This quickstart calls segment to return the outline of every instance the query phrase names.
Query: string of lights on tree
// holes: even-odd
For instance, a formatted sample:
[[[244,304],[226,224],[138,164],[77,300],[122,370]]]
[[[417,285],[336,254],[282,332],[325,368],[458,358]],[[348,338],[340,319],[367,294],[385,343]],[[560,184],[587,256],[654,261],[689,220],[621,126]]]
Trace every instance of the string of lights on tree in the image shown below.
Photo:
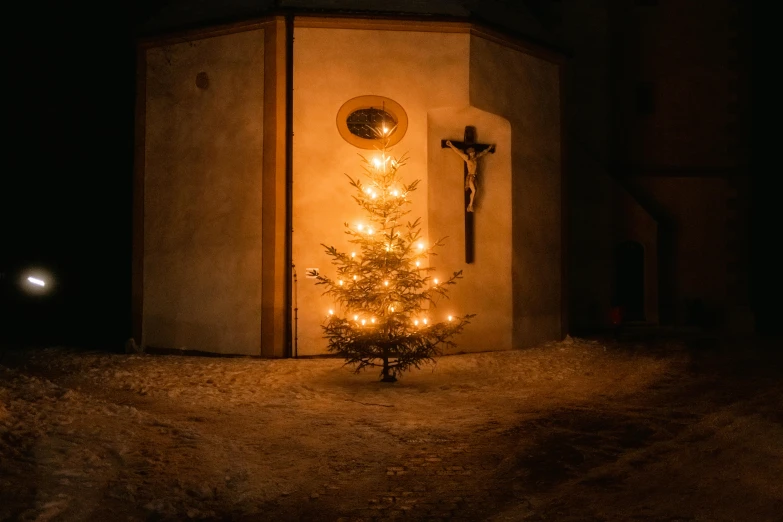
[[[411,221],[403,219],[410,213],[410,196],[418,187],[419,179],[406,184],[398,173],[407,161],[406,154],[397,159],[390,154],[387,138],[395,129],[384,127],[378,131],[380,146],[377,156],[369,159],[362,156],[363,177],[354,179],[346,174],[354,191],[353,199],[366,213],[366,222],[343,224],[353,251],[343,253],[332,246],[323,244],[336,269],[335,276],[317,275],[317,284],[326,286],[324,294],[333,298],[335,304],[327,313],[323,328],[329,351],[340,355],[359,372],[369,367],[380,367],[382,381],[393,383],[402,372],[433,361],[445,346],[454,346],[453,337],[461,331],[473,315],[436,314],[437,301],[448,297],[448,288],[462,278],[461,270],[442,280],[434,276],[435,268],[429,265],[430,257],[436,255],[433,250],[443,245],[443,239],[427,244],[421,233],[421,218]]]

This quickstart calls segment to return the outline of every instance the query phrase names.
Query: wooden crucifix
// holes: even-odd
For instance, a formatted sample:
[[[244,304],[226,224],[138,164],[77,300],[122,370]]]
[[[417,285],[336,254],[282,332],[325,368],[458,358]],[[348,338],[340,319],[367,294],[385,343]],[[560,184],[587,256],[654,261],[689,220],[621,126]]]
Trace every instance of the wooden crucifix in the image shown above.
[[[464,162],[464,182],[465,194],[464,198],[465,212],[465,255],[466,263],[474,263],[474,200],[477,189],[476,184],[478,172],[478,159],[487,154],[495,152],[495,145],[475,143],[475,127],[466,125],[463,141],[441,140],[441,148],[450,148],[461,157]]]

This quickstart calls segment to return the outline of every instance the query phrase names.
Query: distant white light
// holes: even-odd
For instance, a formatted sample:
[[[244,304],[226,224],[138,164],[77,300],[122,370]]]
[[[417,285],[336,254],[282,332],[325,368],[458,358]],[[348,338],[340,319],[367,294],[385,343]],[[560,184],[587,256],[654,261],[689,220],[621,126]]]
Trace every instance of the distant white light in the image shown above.
[[[38,286],[44,287],[46,282],[42,280],[31,276],[27,278],[29,282]]]
[[[56,280],[48,270],[40,267],[34,267],[28,269],[21,273],[18,282],[21,290],[26,293],[32,295],[37,295],[41,296],[51,293],[56,284]]]

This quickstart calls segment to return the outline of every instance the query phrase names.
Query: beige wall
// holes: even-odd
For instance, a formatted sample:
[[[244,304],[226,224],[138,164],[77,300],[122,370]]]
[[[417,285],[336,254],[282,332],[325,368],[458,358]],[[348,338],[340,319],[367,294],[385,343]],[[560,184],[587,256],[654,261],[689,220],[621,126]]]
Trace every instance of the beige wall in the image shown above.
[[[261,296],[261,205],[264,81],[264,31],[255,30],[147,49],[145,160],[144,179],[143,342],[148,346],[192,349],[223,353],[260,354]],[[207,90],[196,87],[197,73],[206,72],[210,81]]]
[[[321,297],[322,289],[304,275],[308,267],[331,273],[332,267],[320,244],[325,243],[350,251],[343,233],[343,222],[354,223],[364,216],[350,198],[351,192],[343,173],[357,175],[360,171],[356,153],[371,153],[352,147],[339,137],[334,119],[342,103],[356,96],[370,94],[390,97],[404,106],[410,122],[407,134],[395,148],[396,153],[408,152],[411,160],[402,173],[406,179],[423,180],[415,196],[412,216],[423,218],[423,230],[433,240],[448,234],[446,246],[432,262],[443,276],[462,268],[466,276],[438,308],[444,312],[479,314],[458,341],[456,351],[498,350],[531,345],[561,337],[561,204],[559,66],[468,34],[299,27],[295,31],[294,70],[294,155],[293,254],[298,276],[298,354],[305,355],[323,353],[326,346],[320,326],[332,302]],[[440,147],[440,139],[462,137],[465,125],[476,125],[479,142],[498,143],[498,153],[486,157],[481,165],[476,224],[476,263],[465,265],[462,202],[462,168],[458,157]]]
[[[563,306],[562,267],[563,245],[562,238],[560,72],[558,65],[484,39],[472,36],[470,47],[470,105],[508,119],[511,125],[512,177],[511,194],[513,202],[512,280],[514,316],[513,346],[519,348],[561,338],[563,332],[562,316]]]
[[[409,153],[410,160],[402,173],[406,180],[421,179],[410,215],[422,218],[422,230],[429,240],[450,236],[433,264],[443,276],[462,268],[465,277],[437,312],[479,314],[461,338],[455,351],[495,350],[526,346],[561,337],[561,236],[559,72],[558,66],[463,32],[439,32],[308,27],[306,20],[295,28],[294,68],[293,259],[299,279],[296,290],[298,356],[325,353],[321,324],[332,303],[321,296],[322,289],[304,275],[307,268],[332,269],[321,242],[349,250],[342,223],[354,223],[365,216],[352,200],[345,174],[360,175],[357,152],[372,155],[345,142],[337,131],[335,117],[341,105],[355,96],[371,94],[392,98],[405,108],[409,122],[407,134],[395,147],[394,154]],[[279,355],[277,349],[261,350],[262,256],[262,171],[264,147],[276,151],[274,165],[284,165],[277,138],[265,140],[263,106],[283,108],[284,83],[266,81],[270,95],[264,93],[264,30],[254,30],[148,49],[145,141],[143,295],[144,342],[151,346],[196,349],[216,352]],[[466,125],[476,125],[479,142],[497,143],[498,151],[481,161],[476,217],[476,263],[464,264],[462,161],[439,144],[442,138],[460,139]],[[209,89],[197,89],[194,77],[203,70],[210,77]],[[266,56],[267,77],[280,61]],[[266,129],[279,130],[278,109]],[[277,36],[266,39],[270,50],[279,44]]]
[[[439,303],[440,315],[475,313],[477,315],[459,338],[453,352],[470,351],[507,350],[512,348],[513,309],[512,304],[511,263],[512,224],[511,219],[511,128],[508,121],[498,116],[470,107],[433,109],[429,113],[429,187],[428,196],[430,237],[436,239],[449,236],[433,263],[438,270],[435,274],[442,279],[457,270],[463,270],[464,277],[450,293],[450,298]],[[496,152],[480,159],[475,200],[475,261],[470,264],[465,264],[464,193],[463,161],[449,149],[441,148],[441,139],[462,140],[466,125],[475,126],[478,142],[496,144]]]
[[[468,106],[468,67],[469,35],[422,32],[315,28],[299,27],[295,29],[294,68],[294,123],[293,256],[299,278],[298,289],[298,351],[300,355],[324,353],[326,345],[320,325],[332,302],[320,296],[323,289],[304,277],[305,268],[318,268],[330,274],[332,266],[320,243],[326,243],[348,251],[343,231],[345,222],[354,223],[365,216],[351,198],[352,193],[344,173],[356,176],[361,172],[357,153],[372,154],[349,145],[338,134],[335,117],[341,105],[355,96],[371,94],[389,97],[402,105],[409,118],[408,132],[394,148],[396,156],[408,151],[411,160],[401,173],[405,180],[422,179],[418,191],[412,195],[412,216],[421,216],[424,234],[428,231],[427,130],[427,111],[435,107]]]

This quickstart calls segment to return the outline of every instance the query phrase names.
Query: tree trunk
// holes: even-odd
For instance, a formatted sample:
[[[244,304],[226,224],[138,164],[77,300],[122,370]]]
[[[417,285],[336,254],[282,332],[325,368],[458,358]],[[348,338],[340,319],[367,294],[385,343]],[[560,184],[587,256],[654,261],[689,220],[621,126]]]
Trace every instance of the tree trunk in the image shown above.
[[[397,380],[395,376],[389,373],[390,367],[389,369],[389,364],[388,357],[384,356],[383,358],[383,362],[382,377],[381,382],[396,382]]]

